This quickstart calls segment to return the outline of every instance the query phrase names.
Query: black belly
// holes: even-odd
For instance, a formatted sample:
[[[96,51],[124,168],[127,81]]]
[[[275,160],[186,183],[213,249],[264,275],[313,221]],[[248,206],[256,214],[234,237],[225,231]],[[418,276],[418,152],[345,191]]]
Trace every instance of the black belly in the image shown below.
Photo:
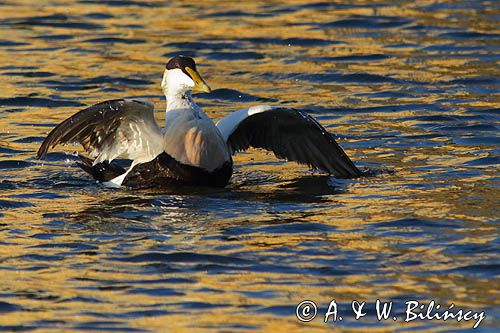
[[[210,172],[204,169],[180,163],[168,154],[164,152],[151,161],[143,164],[136,165],[131,172],[127,175],[122,184],[125,186],[133,188],[140,188],[161,187],[181,184],[201,186],[222,187],[226,186],[232,174],[233,167],[233,163],[231,158],[220,167]]]

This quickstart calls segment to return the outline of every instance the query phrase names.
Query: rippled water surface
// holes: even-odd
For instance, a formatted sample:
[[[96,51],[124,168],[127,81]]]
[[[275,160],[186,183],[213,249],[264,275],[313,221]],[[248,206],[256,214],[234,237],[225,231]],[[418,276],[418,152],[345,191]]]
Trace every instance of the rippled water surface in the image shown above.
[[[276,1],[230,2],[113,0],[47,1],[0,1],[0,330],[55,331],[298,332],[392,330],[450,331],[471,329],[474,322],[416,320],[403,324],[404,302],[411,299],[485,312],[486,318],[477,331],[493,331],[499,327],[499,172],[500,7],[496,1],[350,1],[344,2]],[[178,53],[194,56],[214,92],[195,97],[211,117],[220,118],[235,109],[261,103],[292,106],[306,110],[338,136],[340,143],[361,168],[394,170],[371,178],[340,181],[255,150],[237,156],[234,178],[226,189],[179,189],[137,192],[105,189],[87,177],[74,163],[76,146],[59,147],[41,164],[33,156],[50,128],[85,106],[107,99],[135,96],[153,101],[160,112],[165,106],[159,85],[165,61]],[[356,321],[348,312],[352,300],[373,302],[377,299],[393,301],[397,320],[377,321],[372,306],[366,317]],[[319,316],[307,324],[295,318],[295,306],[305,298],[318,303]],[[324,324],[322,318],[331,299],[336,300],[345,318],[340,322]]]

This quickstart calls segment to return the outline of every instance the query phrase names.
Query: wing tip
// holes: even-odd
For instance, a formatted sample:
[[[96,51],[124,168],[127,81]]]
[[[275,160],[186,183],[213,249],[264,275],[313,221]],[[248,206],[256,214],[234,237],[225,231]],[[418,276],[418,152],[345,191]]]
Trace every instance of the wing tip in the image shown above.
[[[43,142],[38,150],[36,154],[36,159],[39,160],[44,160],[47,154],[49,148],[49,144],[46,140],[50,137],[47,137]]]
[[[336,165],[330,165],[328,168],[328,172],[333,175],[337,178],[350,179],[358,178],[363,176],[363,172],[357,167],[347,155],[346,155],[338,159]]]
[[[357,167],[347,170],[346,168],[347,173],[343,174],[344,175],[339,176],[339,178],[350,179],[358,178],[364,175],[363,174]]]
[[[44,160],[46,155],[46,153],[42,153],[38,152],[37,153],[35,157],[36,160]]]
[[[55,127],[47,136],[42,143],[37,152],[36,157],[37,160],[41,160],[45,159],[49,149],[54,147],[58,144],[60,143],[59,140],[58,132],[60,127],[64,122]]]

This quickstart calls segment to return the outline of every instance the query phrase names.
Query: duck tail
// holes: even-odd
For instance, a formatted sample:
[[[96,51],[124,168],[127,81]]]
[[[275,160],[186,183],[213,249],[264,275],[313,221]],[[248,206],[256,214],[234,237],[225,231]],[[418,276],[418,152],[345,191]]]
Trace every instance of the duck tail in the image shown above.
[[[93,160],[80,154],[78,156],[81,161],[76,163],[79,167],[89,174],[96,180],[100,182],[110,181],[110,180],[115,178],[126,172],[126,170],[118,165],[111,163],[107,161],[103,162],[93,165],[94,160]]]

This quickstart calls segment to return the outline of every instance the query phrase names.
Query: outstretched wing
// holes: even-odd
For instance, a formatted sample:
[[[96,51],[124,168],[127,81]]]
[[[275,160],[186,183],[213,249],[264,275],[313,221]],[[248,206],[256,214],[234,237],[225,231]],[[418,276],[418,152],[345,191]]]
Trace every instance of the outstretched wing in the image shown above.
[[[261,148],[271,151],[278,157],[314,167],[340,178],[351,178],[360,176],[361,172],[349,158],[340,146],[336,142],[333,136],[313,118],[302,111],[290,108],[261,106],[238,110],[220,120],[217,125],[223,136],[233,152],[243,151],[250,147]]]
[[[80,143],[89,154],[95,159],[94,164],[112,160],[122,154],[137,163],[147,162],[153,159],[163,151],[161,130],[154,118],[154,108],[152,104],[137,100],[120,99],[102,102],[80,111],[58,125],[51,131],[42,144],[37,153],[37,159],[44,159],[48,149],[60,144],[73,143]]]

